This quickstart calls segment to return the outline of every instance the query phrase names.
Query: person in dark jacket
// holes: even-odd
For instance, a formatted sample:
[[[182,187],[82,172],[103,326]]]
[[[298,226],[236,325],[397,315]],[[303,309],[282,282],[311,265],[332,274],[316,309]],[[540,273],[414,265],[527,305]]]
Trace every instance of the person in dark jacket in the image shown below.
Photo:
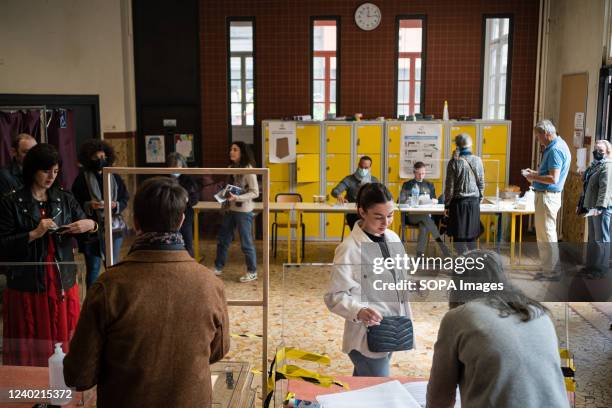
[[[193,245],[193,237],[194,211],[193,206],[197,204],[199,200],[201,186],[193,176],[179,173],[176,173],[171,175],[176,178],[181,186],[187,191],[189,200],[185,209],[185,220],[180,228],[180,232],[183,236],[185,243],[185,248],[192,257],[194,256]],[[175,152],[169,154],[166,159],[166,166],[172,168],[187,168],[188,166],[184,156],[179,153]]]
[[[104,201],[102,171],[104,167],[111,166],[115,160],[115,151],[108,143],[98,139],[90,139],[81,145],[78,158],[82,167],[72,186],[72,191],[85,213],[101,225],[96,235],[89,236],[79,240],[79,250],[85,255],[87,273],[86,278],[86,284],[88,289],[98,277],[102,263],[106,254],[104,234]],[[128,205],[129,195],[124,182],[118,174],[113,174],[111,178],[111,208],[114,221],[118,227],[122,222],[121,214]],[[121,246],[124,232],[122,228],[113,229],[113,259],[115,263],[119,262]]]
[[[80,308],[75,265],[65,264],[74,261],[72,236],[96,230],[97,226],[95,221],[88,219],[73,196],[59,187],[57,182],[60,169],[60,157],[54,146],[47,144],[39,144],[31,149],[25,157],[23,169],[24,187],[0,199],[0,261],[12,263],[23,262],[40,263],[33,266],[8,266],[7,271],[7,287],[3,294],[3,365],[16,365],[47,366],[48,360],[54,349],[54,343],[62,343],[66,350],[75,328]]]
[[[30,149],[37,144],[36,140],[30,135],[26,133],[22,133],[13,139],[11,143],[10,154],[12,158],[10,163],[6,168],[0,169],[0,197],[13,191],[18,190],[23,187],[23,180],[22,167],[25,156]]]

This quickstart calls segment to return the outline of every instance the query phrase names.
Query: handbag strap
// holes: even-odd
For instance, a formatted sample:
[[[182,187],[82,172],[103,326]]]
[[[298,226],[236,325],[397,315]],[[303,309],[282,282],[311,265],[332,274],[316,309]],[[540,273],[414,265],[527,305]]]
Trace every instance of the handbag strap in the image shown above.
[[[478,187],[478,182],[479,178],[478,178],[477,174],[469,161],[463,157],[460,157],[460,159],[467,163],[467,164],[471,171],[475,179],[476,186]]]

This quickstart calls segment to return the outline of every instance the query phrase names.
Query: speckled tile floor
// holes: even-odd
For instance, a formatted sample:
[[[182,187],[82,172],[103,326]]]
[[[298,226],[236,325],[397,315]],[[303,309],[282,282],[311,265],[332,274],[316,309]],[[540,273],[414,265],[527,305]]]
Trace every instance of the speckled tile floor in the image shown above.
[[[328,312],[322,300],[327,285],[330,269],[324,265],[303,265],[299,267],[283,268],[282,262],[286,261],[286,247],[280,243],[277,260],[271,259],[270,276],[269,343],[268,347],[269,359],[280,344],[329,355],[332,360],[331,367],[320,367],[304,364],[305,367],[314,368],[326,373],[350,375],[352,368],[350,360],[341,350],[343,320]],[[571,303],[569,307],[569,328],[570,348],[575,354],[577,388],[576,407],[595,408],[612,407],[612,333],[609,329],[612,316],[610,304]],[[440,321],[448,308],[446,303],[412,303],[417,347],[413,351],[394,354],[392,362],[392,375],[419,376],[428,376],[433,354],[433,348]],[[247,299],[260,297],[262,288],[260,281],[244,284],[238,282],[239,276],[244,273],[244,263],[239,244],[233,244],[223,277],[229,299]],[[261,333],[261,309],[253,307],[230,307],[231,331],[236,334]],[[261,367],[261,339],[243,338],[232,338],[232,348],[226,359],[249,361],[256,368]],[[307,246],[307,252],[304,262],[332,262],[335,243],[312,243]],[[561,346],[565,345],[565,303],[546,303],[552,312]],[[215,242],[205,240],[202,244],[203,265],[211,266],[215,255]],[[258,261],[261,262],[261,243],[258,243]]]

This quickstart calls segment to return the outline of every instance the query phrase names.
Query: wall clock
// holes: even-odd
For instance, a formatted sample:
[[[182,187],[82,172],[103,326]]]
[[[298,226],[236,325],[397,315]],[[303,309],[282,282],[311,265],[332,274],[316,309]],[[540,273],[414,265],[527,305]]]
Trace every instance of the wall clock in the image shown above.
[[[370,3],[364,3],[359,6],[355,12],[355,22],[357,26],[361,29],[365,31],[369,31],[373,30],[378,27],[381,21],[381,12],[379,7],[374,4]]]

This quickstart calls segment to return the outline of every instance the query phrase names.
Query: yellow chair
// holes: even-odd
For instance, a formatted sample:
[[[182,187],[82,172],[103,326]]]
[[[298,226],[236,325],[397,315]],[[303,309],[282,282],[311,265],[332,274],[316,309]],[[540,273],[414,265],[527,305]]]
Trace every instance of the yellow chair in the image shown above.
[[[278,228],[286,228],[289,221],[290,214],[280,213],[274,213],[274,221],[272,224],[272,233],[273,257],[276,258],[277,252],[277,248]],[[300,193],[278,193],[275,197],[275,202],[284,203],[297,203],[303,201]],[[301,228],[302,233],[301,240],[302,259],[305,254],[305,232],[306,228],[300,213],[300,219],[296,221],[291,221],[289,225],[288,239],[291,239],[291,229],[297,229],[298,225],[298,221]]]

